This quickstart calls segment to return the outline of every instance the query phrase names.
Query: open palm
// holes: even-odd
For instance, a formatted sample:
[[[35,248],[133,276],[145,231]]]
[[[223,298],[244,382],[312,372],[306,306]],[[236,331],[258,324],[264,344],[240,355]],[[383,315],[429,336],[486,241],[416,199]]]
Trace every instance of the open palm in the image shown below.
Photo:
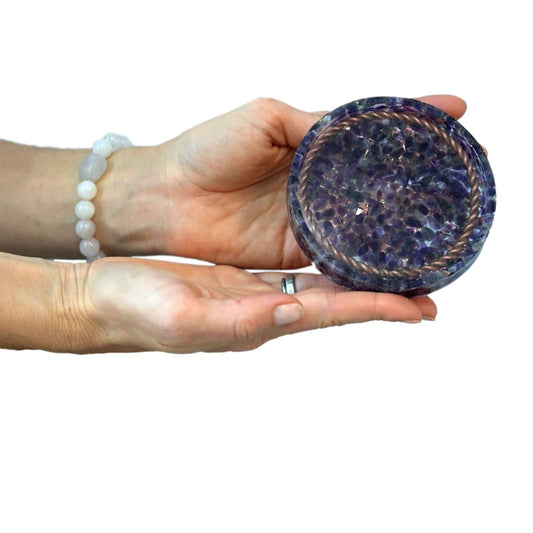
[[[273,268],[292,269],[310,265],[308,260],[297,245],[288,223],[286,201],[286,189],[290,165],[296,149],[306,132],[325,112],[307,113],[274,99],[259,98],[243,106],[194,127],[162,146],[164,155],[164,174],[170,203],[168,227],[169,254],[181,255],[178,250],[187,250],[186,255],[217,263],[229,264],[246,268]],[[420,99],[444,110],[456,118],[461,117],[467,107],[462,100],[453,96],[427,96]]]
[[[391,294],[348,291],[336,286],[321,275],[304,273],[298,274],[296,280],[297,293],[293,295],[284,294],[279,290],[280,279],[285,274],[278,272],[251,273],[231,266],[198,266],[136,258],[115,257],[102,259],[91,264],[76,285],[85,288],[84,306],[93,323],[98,323],[108,344],[122,351],[157,350],[180,353],[203,351],[247,350],[254,348],[275,337],[306,330],[369,320],[418,321],[423,317],[435,317],[436,311],[434,303],[427,297],[411,299]]]

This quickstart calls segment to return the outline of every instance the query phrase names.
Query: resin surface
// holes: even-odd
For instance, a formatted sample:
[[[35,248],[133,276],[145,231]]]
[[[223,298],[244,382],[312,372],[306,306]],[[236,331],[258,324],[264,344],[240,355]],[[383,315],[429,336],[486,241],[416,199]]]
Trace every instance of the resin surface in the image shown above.
[[[310,129],[296,151],[290,171],[287,197],[290,223],[297,242],[316,267],[334,282],[351,289],[401,293],[409,296],[425,294],[447,285],[465,271],[478,256],[492,223],[496,204],[495,184],[489,164],[480,145],[456,120],[433,106],[411,99],[387,97],[375,97],[351,102],[327,114]]]

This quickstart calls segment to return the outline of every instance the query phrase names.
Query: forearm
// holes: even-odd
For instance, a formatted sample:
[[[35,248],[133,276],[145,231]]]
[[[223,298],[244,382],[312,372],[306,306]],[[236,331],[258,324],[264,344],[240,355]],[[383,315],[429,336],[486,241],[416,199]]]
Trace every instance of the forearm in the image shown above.
[[[82,258],[79,248],[79,239],[75,232],[76,217],[73,210],[77,201],[78,167],[89,150],[78,149],[68,150],[27,146],[0,140],[0,250],[21,255],[61,258]],[[113,153],[108,159],[108,167],[104,175],[97,183],[98,193],[93,202],[97,208],[93,219],[96,225],[96,237],[100,242],[102,250],[109,255],[142,255],[164,253],[164,222],[165,218],[162,180],[157,177],[153,163],[157,158],[153,156],[158,147],[136,147]]]
[[[88,268],[87,264],[56,263],[42,259],[30,258],[0,253],[0,348],[21,349],[40,349],[57,352],[69,352],[78,353],[102,351],[106,345],[105,328],[85,311],[83,292],[85,287],[77,281],[84,278],[82,270]]]

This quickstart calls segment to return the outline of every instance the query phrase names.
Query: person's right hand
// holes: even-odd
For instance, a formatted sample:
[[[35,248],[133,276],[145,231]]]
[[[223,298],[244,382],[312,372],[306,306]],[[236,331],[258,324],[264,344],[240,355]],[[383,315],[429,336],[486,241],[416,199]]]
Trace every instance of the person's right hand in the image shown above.
[[[259,98],[181,133],[178,137],[157,146],[134,147],[114,153],[108,160],[109,169],[105,177],[99,181],[95,222],[98,230],[96,235],[107,255],[174,255],[250,269],[294,269],[308,266],[310,262],[298,245],[289,225],[286,193],[290,166],[296,150],[304,135],[326,112],[307,112],[271,98]],[[455,118],[461,117],[467,107],[464,101],[451,95],[433,95],[419,99],[440,108]],[[66,250],[74,250],[74,245],[69,243]]]
[[[309,261],[296,242],[288,222],[286,192],[290,166],[297,148],[306,132],[327,112],[307,112],[271,98],[259,98],[231,111],[191,128],[172,140],[157,147],[154,151],[152,176],[143,187],[158,191],[157,183],[163,184],[165,194],[158,195],[166,199],[154,202],[159,212],[154,214],[154,219],[160,219],[160,214],[165,216],[165,253],[247,268],[262,269],[294,269],[309,265]],[[450,95],[432,95],[419,99],[439,108],[456,118],[461,117],[467,107],[463,99]]]
[[[137,351],[150,350],[184,353],[202,351],[239,351],[252,349],[278,336],[311,329],[374,320],[417,322],[424,318],[434,319],[436,312],[435,304],[427,297],[410,299],[394,294],[349,291],[338,287],[321,275],[304,273],[296,274],[296,295],[283,294],[280,289],[281,272],[250,273],[232,266],[195,266],[163,261],[116,257],[101,259],[90,264],[76,264],[75,277],[63,276],[68,282],[62,293],[69,309],[78,309],[83,321],[81,331],[96,344],[89,350],[80,347],[78,351]],[[73,265],[60,265],[67,269]]]

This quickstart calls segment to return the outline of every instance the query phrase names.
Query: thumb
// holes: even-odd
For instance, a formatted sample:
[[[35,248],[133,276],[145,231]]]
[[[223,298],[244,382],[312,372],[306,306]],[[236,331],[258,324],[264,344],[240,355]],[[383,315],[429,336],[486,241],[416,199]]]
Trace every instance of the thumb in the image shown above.
[[[286,137],[288,145],[296,149],[302,139],[310,128],[323,116],[329,111],[322,111],[308,112],[298,109],[286,104],[282,118]]]
[[[303,318],[303,307],[295,297],[276,291],[251,294],[239,299],[223,300],[218,300],[218,306],[213,306],[214,302],[210,303],[205,323],[210,333],[219,339],[233,344],[234,342],[257,345],[258,346],[273,336],[278,336],[287,324],[294,324]],[[275,334],[277,330],[281,331]]]

